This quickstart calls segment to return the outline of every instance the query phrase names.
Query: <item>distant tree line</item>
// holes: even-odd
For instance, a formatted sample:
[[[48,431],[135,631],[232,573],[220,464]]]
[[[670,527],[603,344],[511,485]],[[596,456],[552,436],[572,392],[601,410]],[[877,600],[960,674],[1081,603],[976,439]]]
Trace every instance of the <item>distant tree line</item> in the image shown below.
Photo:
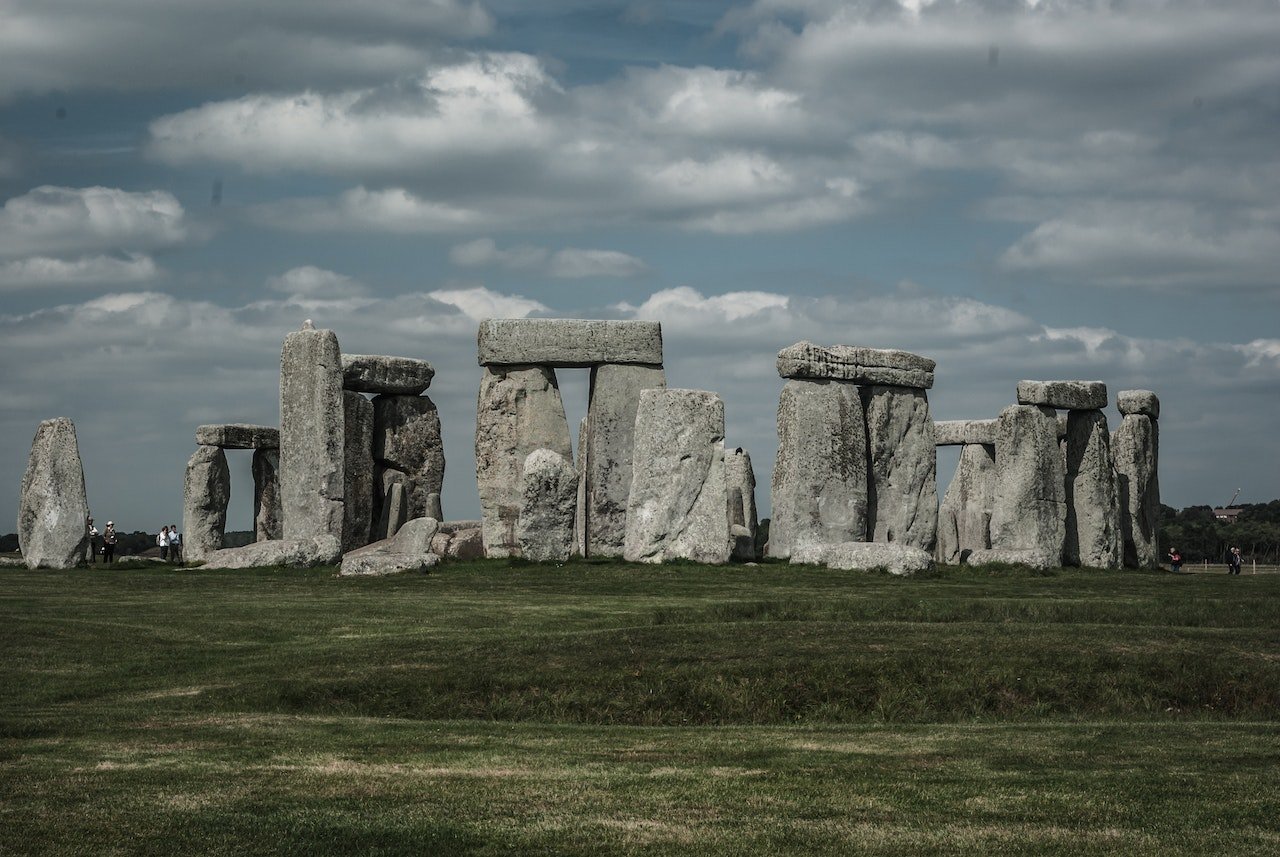
[[[1242,511],[1234,523],[1218,520],[1210,506],[1190,506],[1179,511],[1162,504],[1159,536],[1162,556],[1172,547],[1178,548],[1185,562],[1225,563],[1230,547],[1239,547],[1245,560],[1266,564],[1280,564],[1280,499],[1268,503],[1236,505]]]

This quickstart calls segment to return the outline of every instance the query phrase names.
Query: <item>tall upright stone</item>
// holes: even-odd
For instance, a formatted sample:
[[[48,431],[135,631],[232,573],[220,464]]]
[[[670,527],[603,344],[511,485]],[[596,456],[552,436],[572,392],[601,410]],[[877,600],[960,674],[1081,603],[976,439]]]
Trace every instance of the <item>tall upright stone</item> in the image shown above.
[[[231,488],[230,473],[225,453],[222,448],[214,446],[199,446],[188,462],[185,475],[183,525],[183,555],[187,562],[203,561],[214,552],[222,549]]]
[[[439,496],[442,491],[445,468],[445,461],[440,418],[437,408],[428,396],[379,395],[374,400],[373,457],[379,464],[402,471],[405,475],[409,520],[425,516],[440,519]]]
[[[527,455],[522,472],[522,503],[517,529],[517,536],[522,556],[528,560],[542,562],[562,562],[572,555],[574,548],[574,524],[577,508],[578,480],[572,461],[549,449],[539,449]]]
[[[345,456],[343,389],[343,375],[339,343],[333,331],[308,327],[285,336],[281,358],[280,481],[284,540],[304,540],[326,534],[341,540],[344,520]]]
[[[868,529],[872,541],[883,543],[901,543],[932,552],[936,536],[938,507],[936,473],[936,447],[934,429],[925,389],[872,384],[861,389],[867,427],[869,468],[867,485]]]
[[[1112,569],[1120,567],[1123,541],[1116,481],[1110,445],[1110,435],[1105,415],[1099,410],[1069,410],[1066,439],[1066,532],[1063,557],[1065,564]]]
[[[279,449],[255,448],[252,458],[251,467],[254,484],[254,523],[255,541],[279,540],[283,538],[279,480]]]
[[[41,422],[33,439],[27,467],[21,482],[17,525],[20,550],[29,569],[41,567],[60,569],[72,568],[84,560],[87,537],[86,523],[89,512],[83,470],[74,423],[67,417],[59,417]]]
[[[629,495],[624,556],[628,561],[656,563],[679,558],[705,563],[725,563],[729,555],[729,531],[724,460],[724,405],[719,396],[703,390],[651,389],[641,391],[636,420],[632,486]]]
[[[996,450],[997,487],[992,520],[992,548],[1004,551],[1033,551],[1060,564],[1065,540],[1066,506],[1064,461],[1058,444],[1056,410],[1047,406],[1013,405],[1004,409],[998,419]]]
[[[374,404],[359,392],[343,390],[344,418],[344,518],[341,545],[344,552],[366,545],[371,541],[371,524],[374,489],[373,485],[374,467],[372,450],[374,429]]]
[[[641,390],[666,387],[664,369],[660,366],[633,364],[606,364],[593,367],[591,372],[586,451],[586,507],[584,511],[587,556],[622,557],[625,542],[627,502],[631,484],[635,421]]]
[[[738,561],[751,561],[756,559],[755,542],[758,526],[758,516],[755,495],[756,482],[750,455],[744,448],[737,447],[725,450],[725,463],[728,510],[731,535],[731,558]]]
[[[935,554],[937,561],[948,564],[960,564],[972,551],[991,549],[991,526],[996,488],[996,456],[994,444],[971,443],[963,445],[956,473],[945,494],[939,509],[938,532]]]
[[[1112,450],[1119,483],[1118,490],[1121,506],[1121,523],[1124,541],[1123,562],[1127,567],[1156,568],[1159,563],[1157,536],[1160,502],[1158,471],[1158,430],[1159,400],[1151,391],[1121,391],[1117,400],[1123,418],[1112,439]]]
[[[519,544],[516,531],[522,499],[522,476],[524,460],[536,449],[547,448],[567,458],[572,456],[570,433],[554,370],[543,366],[493,365],[484,367],[478,396],[475,449],[478,487],[482,511],[482,531],[486,557],[519,556]]]
[[[865,540],[867,529],[867,432],[864,411],[857,387],[852,382],[834,379],[818,380],[792,379],[783,384],[777,414],[778,446],[771,485],[772,511],[768,547],[769,557],[789,558],[794,547],[804,543],[833,544]]]
[[[575,452],[575,468],[578,481],[576,506],[574,524],[574,555],[582,557],[586,557],[586,506],[587,502],[586,477],[586,450],[588,445],[589,427],[588,417],[584,416],[580,421]]]

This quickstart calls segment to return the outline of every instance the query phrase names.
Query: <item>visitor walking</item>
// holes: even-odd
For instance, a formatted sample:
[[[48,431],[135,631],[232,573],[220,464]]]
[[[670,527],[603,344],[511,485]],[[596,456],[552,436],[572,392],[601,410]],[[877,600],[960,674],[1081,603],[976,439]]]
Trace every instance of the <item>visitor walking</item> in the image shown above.
[[[157,544],[159,548],[161,560],[167,561],[169,556],[169,528],[165,524],[157,537]]]
[[[179,563],[182,561],[181,554],[181,537],[176,524],[171,524],[169,532],[169,540],[170,558],[172,562]]]
[[[109,564],[114,562],[115,548],[118,540],[115,528],[112,521],[108,521],[102,535],[103,541],[103,562]]]
[[[1239,548],[1233,546],[1230,550],[1228,559],[1229,563],[1228,574],[1239,575],[1241,572],[1242,555]]]
[[[86,523],[89,555],[90,554],[89,562],[94,563],[98,562],[98,543],[100,534],[94,523],[93,517],[88,517]]]
[[[1182,568],[1182,559],[1181,555],[1176,548],[1171,548],[1168,554],[1172,571],[1175,573],[1180,573]]]

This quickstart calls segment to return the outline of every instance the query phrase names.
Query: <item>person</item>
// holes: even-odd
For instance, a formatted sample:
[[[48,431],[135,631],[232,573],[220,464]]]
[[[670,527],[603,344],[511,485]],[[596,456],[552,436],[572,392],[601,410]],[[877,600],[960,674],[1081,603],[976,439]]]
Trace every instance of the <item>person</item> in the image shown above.
[[[157,544],[160,550],[160,556],[162,560],[168,560],[169,554],[169,528],[165,524],[157,537]]]
[[[88,542],[89,546],[90,562],[95,564],[98,560],[98,542],[100,534],[94,523],[94,519],[90,515],[86,522]]]
[[[113,563],[115,549],[117,542],[117,534],[112,521],[108,521],[102,535],[103,541],[103,563]]]
[[[169,530],[169,540],[170,558],[173,563],[181,563],[181,537],[176,524],[171,524]]]
[[[1172,570],[1175,573],[1180,573],[1182,566],[1182,557],[1176,548],[1171,548],[1168,554]]]
[[[1239,548],[1234,546],[1230,549],[1229,558],[1229,565],[1228,574],[1240,575],[1241,571],[1242,556]]]

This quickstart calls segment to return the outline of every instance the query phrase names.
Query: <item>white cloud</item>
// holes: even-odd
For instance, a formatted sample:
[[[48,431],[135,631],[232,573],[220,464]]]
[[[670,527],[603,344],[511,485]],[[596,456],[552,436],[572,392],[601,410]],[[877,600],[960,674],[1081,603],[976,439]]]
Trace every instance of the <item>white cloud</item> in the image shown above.
[[[6,201],[0,213],[0,256],[22,256],[77,253],[107,250],[157,248],[181,243],[189,237],[183,207],[172,194],[166,191],[131,192],[107,187],[70,188],[44,185]]]
[[[467,289],[438,290],[427,293],[429,297],[441,303],[455,307],[473,321],[479,321],[489,318],[523,318],[535,313],[544,313],[549,311],[548,307],[540,302],[515,295],[504,295],[480,286]]]
[[[450,262],[460,267],[501,267],[513,270],[539,273],[553,278],[572,279],[595,277],[617,278],[634,276],[647,270],[644,262],[636,257],[617,251],[598,249],[565,248],[552,253],[546,248],[528,245],[500,248],[492,238],[484,237],[453,246],[450,251]]]
[[[307,265],[293,268],[280,275],[267,278],[267,287],[274,291],[302,298],[325,299],[339,299],[365,296],[369,290],[365,285],[351,277],[324,269]]]
[[[484,225],[490,217],[482,212],[422,198],[402,188],[369,190],[362,186],[345,191],[336,198],[318,197],[288,199],[258,205],[250,210],[250,218],[261,225],[291,231],[306,232],[347,231],[351,230],[400,234],[448,233]]]
[[[101,255],[80,257],[67,260],[45,256],[35,256],[0,263],[0,288],[17,288],[47,285],[115,285],[144,282],[155,278],[159,273],[159,269],[150,257],[142,254],[132,253],[123,258]]]
[[[647,270],[644,262],[638,258],[618,251],[596,249],[566,248],[558,251],[552,255],[549,265],[549,274],[554,277],[572,279],[596,277],[624,278],[637,275]]]
[[[492,238],[483,237],[454,246],[450,251],[450,261],[455,265],[462,267],[503,267],[514,270],[532,270],[545,267],[549,251],[543,248],[526,245],[500,249]]]

